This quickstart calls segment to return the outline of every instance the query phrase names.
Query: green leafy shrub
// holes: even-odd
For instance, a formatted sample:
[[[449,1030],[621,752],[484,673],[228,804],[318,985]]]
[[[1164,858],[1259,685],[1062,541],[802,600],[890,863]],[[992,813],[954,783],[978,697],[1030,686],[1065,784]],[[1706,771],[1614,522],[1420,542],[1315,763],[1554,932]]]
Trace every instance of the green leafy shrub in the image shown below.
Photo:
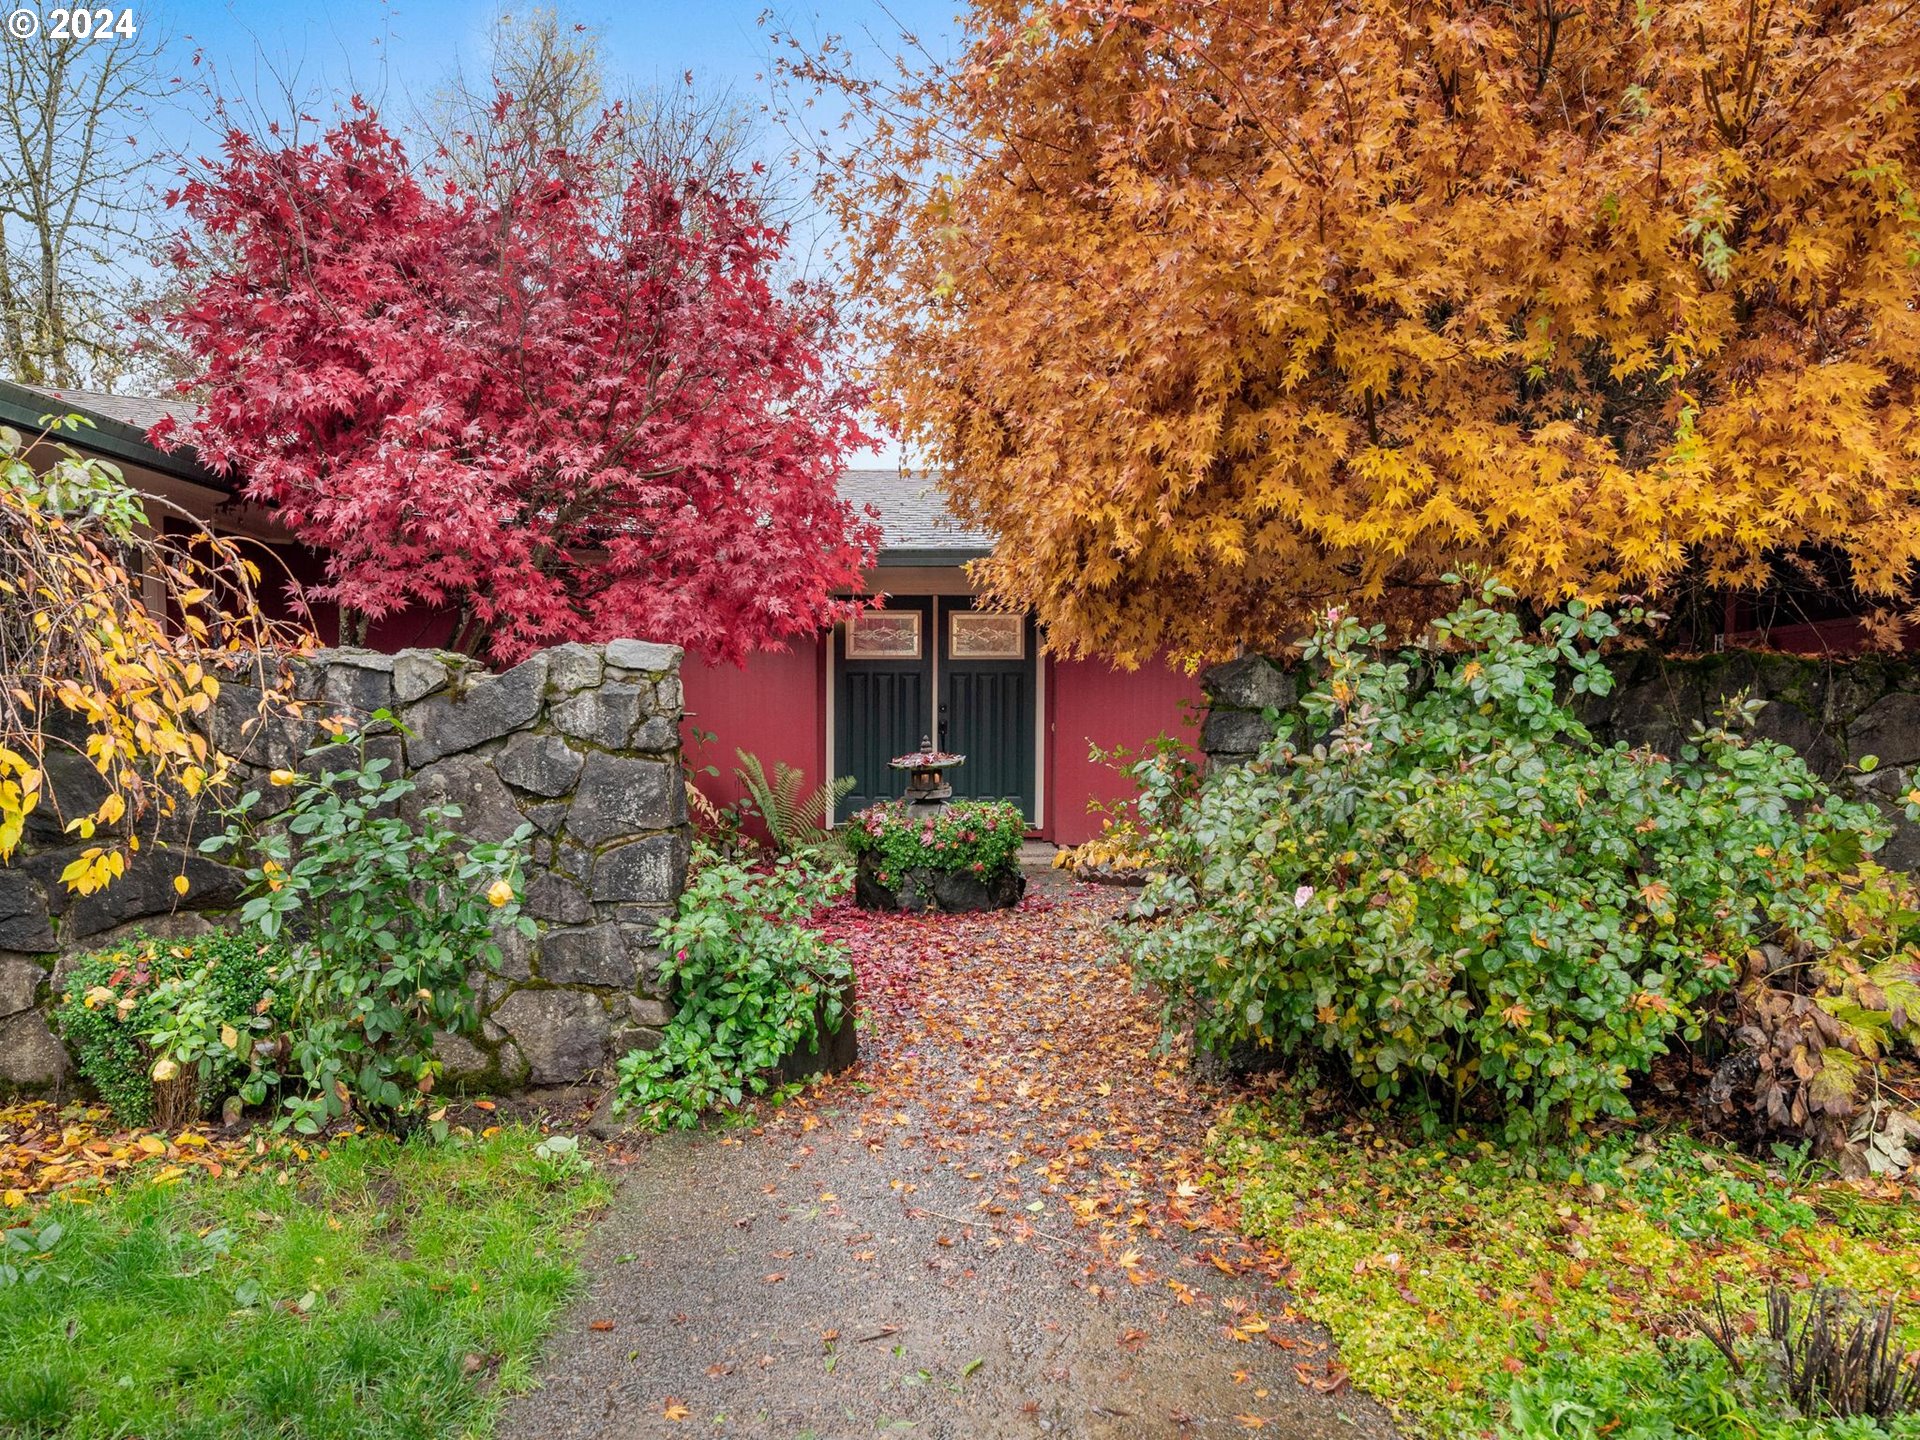
[[[256,1104],[266,1096],[259,1060],[276,1041],[288,1011],[282,979],[287,953],[255,931],[164,941],[140,936],[78,958],[69,969],[55,1018],[82,1075],[125,1126],[143,1126],[155,1120],[155,1082],[174,1086],[190,1115],[235,1095]],[[189,1114],[161,1116],[165,1124],[188,1118]]]
[[[805,923],[815,912],[847,892],[852,879],[847,865],[784,855],[760,870],[720,856],[704,845],[696,847],[690,878],[673,917],[662,924],[657,939],[666,955],[661,974],[672,984],[675,1011],[658,1049],[632,1052],[619,1061],[615,1111],[636,1111],[657,1128],[690,1127],[710,1108],[739,1105],[748,1096],[765,1094],[777,1084],[776,1069],[787,1057],[816,1052],[841,1025],[854,972],[845,946],[828,941]]]
[[[856,856],[875,855],[883,884],[908,871],[922,868],[948,872],[970,871],[987,878],[1016,869],[1027,824],[1018,806],[1006,801],[958,801],[930,813],[914,813],[900,800],[873,805],[853,816],[845,830],[849,847]]]
[[[501,843],[474,843],[448,827],[461,814],[457,805],[427,807],[411,822],[397,808],[416,787],[409,778],[387,775],[389,760],[368,755],[365,732],[338,737],[308,752],[307,772],[274,772],[273,781],[291,789],[291,804],[264,824],[254,822],[261,794],[249,791],[227,814],[228,830],[202,843],[202,850],[236,852],[245,867],[249,886],[241,918],[287,946],[292,1072],[299,1082],[287,1097],[285,1123],[306,1134],[356,1108],[406,1127],[426,1113],[441,1066],[431,1053],[435,1031],[469,1032],[479,1023],[468,975],[475,968],[500,962],[496,926],[514,925],[530,937],[534,923],[518,911],[529,825]],[[398,725],[389,712],[379,711],[369,726]]]
[[[1575,696],[1611,687],[1597,648],[1619,632],[1609,616],[1579,604],[1546,618],[1530,639],[1493,585],[1435,625],[1421,650],[1387,654],[1381,633],[1331,611],[1305,649],[1320,676],[1301,706],[1310,734],[1296,739],[1287,723],[1254,762],[1214,773],[1186,800],[1180,774],[1160,760],[1138,767],[1154,879],[1120,941],[1141,975],[1169,995],[1169,1023],[1190,1022],[1202,1047],[1331,1051],[1375,1098],[1410,1102],[1432,1123],[1473,1109],[1497,1118],[1513,1140],[1628,1112],[1627,1087],[1677,1037],[1699,1035],[1706,1006],[1733,989],[1750,948],[1784,936],[1824,953],[1838,943],[1832,922],[1850,894],[1885,883],[1859,863],[1886,835],[1871,807],[1837,799],[1786,746],[1740,736],[1741,713],[1697,734],[1677,758],[1594,741],[1555,686],[1564,673]]]

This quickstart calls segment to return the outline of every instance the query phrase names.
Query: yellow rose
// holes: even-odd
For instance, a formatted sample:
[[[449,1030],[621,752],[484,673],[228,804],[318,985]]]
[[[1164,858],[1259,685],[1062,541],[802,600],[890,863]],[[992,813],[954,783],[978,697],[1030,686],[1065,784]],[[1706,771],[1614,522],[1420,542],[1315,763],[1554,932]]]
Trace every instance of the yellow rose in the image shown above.
[[[178,1064],[170,1058],[164,1057],[155,1063],[152,1069],[152,1078],[157,1082],[168,1082],[177,1078],[180,1072]]]
[[[495,881],[487,892],[487,898],[493,907],[503,907],[512,901],[515,897],[514,887],[509,880],[502,878]]]

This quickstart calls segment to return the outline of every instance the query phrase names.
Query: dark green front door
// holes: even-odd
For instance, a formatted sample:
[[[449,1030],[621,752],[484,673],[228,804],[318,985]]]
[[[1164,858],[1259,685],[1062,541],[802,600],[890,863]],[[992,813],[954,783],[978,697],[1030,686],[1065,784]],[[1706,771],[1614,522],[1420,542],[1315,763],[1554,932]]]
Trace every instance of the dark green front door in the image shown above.
[[[915,751],[932,730],[933,640],[932,601],[927,597],[891,597],[885,602],[884,613],[919,615],[918,653],[911,658],[875,659],[857,657],[858,645],[844,632],[839,641],[835,702],[835,776],[854,776],[855,788],[836,806],[836,818],[844,818],[869,805],[902,795],[908,775],[888,768],[889,759]]]
[[[1010,626],[1018,645],[983,645],[979,636],[969,644],[964,617],[958,646],[953,614],[967,615],[973,605],[966,597],[939,597],[938,605],[939,748],[967,756],[965,764],[949,774],[956,798],[1009,800],[1019,806],[1031,825],[1035,819],[1036,634],[1030,618],[993,623]],[[978,658],[978,650],[1018,650],[1019,658]],[[1003,642],[1009,637],[1003,632],[991,638]]]
[[[903,649],[904,636],[856,638],[860,620],[838,637],[834,683],[834,775],[854,777],[855,787],[835,808],[836,820],[904,793],[907,774],[889,769],[889,759],[917,750],[925,737],[944,750],[965,754],[965,764],[946,773],[957,798],[1007,799],[1019,806],[1032,824],[1036,815],[1035,752],[1037,688],[1036,633],[1031,619],[954,623],[953,615],[969,616],[973,608],[969,597],[889,597],[876,616],[919,616],[918,652],[880,659],[877,651]]]

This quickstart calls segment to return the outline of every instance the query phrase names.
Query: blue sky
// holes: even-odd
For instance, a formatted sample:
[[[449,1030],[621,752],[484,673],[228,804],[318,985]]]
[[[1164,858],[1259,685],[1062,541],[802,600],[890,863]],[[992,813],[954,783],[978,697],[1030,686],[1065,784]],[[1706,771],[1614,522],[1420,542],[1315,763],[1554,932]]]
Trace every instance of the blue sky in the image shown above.
[[[141,22],[198,44],[230,83],[245,87],[265,66],[278,75],[296,74],[315,91],[424,94],[462,57],[472,69],[481,61],[489,21],[501,7],[496,0],[316,0],[144,0],[135,11]],[[771,41],[758,17],[771,9],[777,24],[803,36],[838,34],[857,44],[867,35],[886,46],[904,25],[940,54],[953,30],[957,0],[802,0],[799,4],[764,0],[581,0],[558,5],[561,13],[600,32],[610,73],[644,83],[673,82],[690,69],[704,85],[728,86],[755,99],[762,95]]]
[[[222,94],[267,96],[262,113],[285,113],[274,101],[288,80],[319,118],[356,90],[374,100],[398,122],[462,61],[472,75],[484,74],[487,32],[501,0],[159,0],[143,0],[135,14],[143,27],[157,26],[171,37],[181,64],[197,49],[215,69]],[[689,70],[703,91],[727,89],[756,106],[766,100],[772,27],[812,40],[836,34],[877,63],[897,51],[903,26],[935,55],[945,57],[963,0],[801,0],[797,3],[762,0],[559,0],[552,8],[598,32],[610,81],[674,85]],[[213,138],[184,110],[157,120],[165,148],[205,152]],[[796,261],[811,270],[819,232],[803,212],[794,215]],[[885,442],[869,463],[897,464],[898,448]],[[765,151],[769,162],[785,152],[776,133]]]

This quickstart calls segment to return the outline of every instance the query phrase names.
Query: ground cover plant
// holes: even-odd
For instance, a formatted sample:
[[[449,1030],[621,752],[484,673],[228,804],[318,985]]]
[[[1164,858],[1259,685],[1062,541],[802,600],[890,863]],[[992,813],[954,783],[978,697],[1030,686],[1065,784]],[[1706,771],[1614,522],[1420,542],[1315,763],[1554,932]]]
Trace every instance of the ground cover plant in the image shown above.
[[[540,1156],[541,1133],[517,1125],[437,1145],[355,1135],[335,1137],[301,1163],[290,1147],[237,1176],[134,1175],[117,1187],[42,1200],[5,1212],[15,1278],[0,1271],[0,1434],[77,1440],[134,1435],[150,1437],[452,1437],[485,1432],[498,1395],[528,1385],[542,1339],[574,1283],[578,1224],[609,1192],[576,1154]]]
[[[1785,745],[1743,737],[1739,707],[1672,757],[1593,741],[1570,701],[1612,686],[1599,647],[1619,634],[1608,615],[1576,603],[1528,632],[1491,582],[1432,627],[1421,650],[1387,651],[1382,631],[1329,611],[1304,649],[1316,679],[1301,703],[1304,725],[1287,724],[1253,763],[1211,773],[1195,789],[1187,771],[1158,759],[1138,767],[1153,880],[1119,942],[1139,974],[1169,995],[1169,1025],[1191,1025],[1203,1050],[1328,1057],[1362,1093],[1412,1110],[1432,1132],[1471,1116],[1494,1122],[1510,1141],[1578,1131],[1597,1118],[1630,1114],[1628,1088],[1655,1060],[1720,1018],[1748,1055],[1724,1083],[1770,1120],[1842,1149],[1879,1055],[1912,1034],[1915,911],[1906,883],[1870,863],[1886,833],[1873,807],[1837,796]]]
[[[1628,1133],[1578,1148],[1509,1152],[1464,1132],[1435,1139],[1345,1110],[1308,1114],[1312,1093],[1299,1085],[1268,1103],[1243,1106],[1211,1137],[1220,1189],[1237,1199],[1243,1227],[1283,1256],[1295,1306],[1331,1331],[1352,1381],[1393,1407],[1407,1434],[1437,1438],[1493,1433],[1516,1440],[1790,1440],[1849,1440],[1920,1435],[1920,1416],[1885,1424],[1798,1414],[1763,1350],[1766,1289],[1774,1282],[1797,1294],[1816,1281],[1899,1305],[1898,1340],[1920,1342],[1920,1212],[1892,1181],[1837,1182],[1801,1148],[1783,1148],[1764,1163],[1678,1134]],[[1745,1359],[1739,1373],[1702,1333],[1720,1292]]]
[[[825,938],[808,922],[852,884],[849,868],[838,860],[802,853],[780,854],[766,864],[722,855],[704,843],[697,845],[686,888],[673,915],[659,927],[663,980],[671,985],[675,1009],[659,1047],[631,1052],[618,1062],[615,1109],[634,1112],[657,1128],[694,1126],[707,1112],[781,1089],[778,1067],[786,1058],[819,1052],[844,1019],[854,974],[845,946]]]

